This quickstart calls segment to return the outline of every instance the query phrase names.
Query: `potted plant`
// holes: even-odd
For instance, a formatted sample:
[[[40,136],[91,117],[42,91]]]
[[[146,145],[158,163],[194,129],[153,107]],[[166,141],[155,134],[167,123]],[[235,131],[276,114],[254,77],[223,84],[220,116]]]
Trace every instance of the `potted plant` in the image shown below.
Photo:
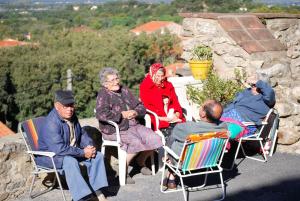
[[[194,78],[196,79],[205,80],[207,77],[207,75],[211,68],[212,64],[212,54],[213,56],[212,50],[209,46],[203,45],[198,45],[200,46],[196,46],[192,51],[192,56],[190,61],[189,62],[190,67]]]

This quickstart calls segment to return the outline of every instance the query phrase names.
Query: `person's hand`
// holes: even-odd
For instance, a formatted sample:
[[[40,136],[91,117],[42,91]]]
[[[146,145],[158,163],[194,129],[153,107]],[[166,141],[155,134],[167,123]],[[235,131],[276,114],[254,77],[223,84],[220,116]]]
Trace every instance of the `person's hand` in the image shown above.
[[[90,158],[94,158],[96,155],[96,148],[93,146],[89,145],[85,147],[84,150],[84,157],[89,159]]]
[[[134,110],[129,110],[127,111],[123,111],[121,112],[123,117],[123,118],[128,119],[132,119],[136,117],[138,115],[136,111]]]
[[[175,114],[169,122],[172,123],[180,122],[183,120],[179,119],[180,118],[176,115]]]
[[[129,119],[129,115],[130,115],[129,111],[122,111],[121,113],[123,118],[125,119]]]
[[[129,113],[129,119],[133,119],[139,114],[134,110],[130,110],[128,111]]]

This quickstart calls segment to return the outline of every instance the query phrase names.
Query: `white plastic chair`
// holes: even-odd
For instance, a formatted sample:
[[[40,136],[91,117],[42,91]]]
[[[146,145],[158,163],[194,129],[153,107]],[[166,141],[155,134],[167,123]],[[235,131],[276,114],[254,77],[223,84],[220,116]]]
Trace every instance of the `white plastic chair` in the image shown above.
[[[119,170],[119,182],[121,186],[124,186],[126,183],[126,159],[127,155],[126,151],[122,150],[121,147],[121,140],[120,136],[119,127],[115,122],[111,121],[107,121],[107,123],[108,123],[115,127],[116,133],[116,141],[114,140],[107,140],[102,137],[101,153],[104,155],[105,155],[105,150],[106,146],[113,146],[117,147],[118,151]],[[153,155],[151,157],[151,164],[152,174],[155,175],[155,169]]]
[[[45,117],[39,117],[34,119],[30,119],[19,124],[19,132],[21,133],[25,143],[27,149],[27,153],[30,155],[34,169],[32,172],[33,176],[33,177],[29,192],[29,196],[30,198],[34,198],[40,195],[50,191],[53,189],[57,179],[59,186],[64,201],[66,201],[61,182],[59,174],[59,172],[62,173],[63,171],[62,169],[58,169],[55,164],[53,158],[55,156],[55,152],[38,151],[38,145],[39,129],[42,125]],[[34,195],[32,195],[32,192],[36,177],[40,174],[44,174],[42,173],[55,173],[55,176],[51,186],[49,188]],[[38,156],[45,156],[50,158],[53,166],[53,168],[51,168],[40,166],[35,163],[35,157]]]
[[[146,127],[151,128],[151,119],[149,115],[150,114],[154,116],[155,120],[156,128],[154,128],[154,132],[160,136],[162,140],[163,146],[165,145],[166,141],[164,136],[162,132],[158,129],[159,127],[159,122],[158,115],[154,112],[148,109],[146,109],[146,110],[148,114],[145,115],[145,123]],[[162,171],[163,164],[162,159],[164,155],[164,151],[162,147],[157,150],[158,154],[158,167],[159,171]]]

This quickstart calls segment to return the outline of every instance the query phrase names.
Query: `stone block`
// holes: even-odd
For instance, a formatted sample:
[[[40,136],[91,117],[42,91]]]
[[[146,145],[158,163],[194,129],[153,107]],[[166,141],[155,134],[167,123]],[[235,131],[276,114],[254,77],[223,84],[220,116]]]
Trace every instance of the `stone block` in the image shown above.
[[[282,31],[286,30],[292,26],[295,26],[298,22],[298,20],[296,19],[269,19],[271,20],[266,20],[267,24],[267,28],[274,31]]]
[[[291,145],[299,141],[300,137],[299,133],[296,129],[288,127],[282,127],[279,129],[278,136],[278,143],[281,144],[287,145]]]
[[[291,58],[292,59],[296,59],[300,57],[300,46],[292,46],[292,47],[288,49],[287,54],[287,56]]]
[[[5,192],[0,192],[0,201],[3,201],[7,199],[9,195],[9,193]]]
[[[241,42],[240,44],[243,49],[250,54],[256,52],[263,52],[265,49],[256,41],[243,41],[245,42]]]
[[[300,86],[295,86],[297,87],[294,87],[292,91],[292,95],[299,101],[300,101]]]
[[[215,21],[206,21],[198,20],[195,26],[193,31],[194,35],[205,36],[205,35],[214,36],[220,36],[220,32],[218,28],[218,26]]]
[[[253,40],[249,34],[243,30],[235,30],[233,31],[228,31],[229,36],[235,41],[239,44],[242,42],[247,41],[251,41]]]
[[[259,42],[261,45],[265,50],[266,51],[278,51],[285,50],[286,48],[279,40],[273,39],[275,40],[260,40]]]
[[[218,20],[219,24],[221,25],[223,29],[227,31],[237,29],[242,29],[242,27],[236,19],[237,18],[231,17],[219,17]]]
[[[248,32],[251,36],[253,38],[256,40],[270,40],[275,39],[274,37],[269,30],[264,28],[265,29],[247,29]]]
[[[257,17],[253,16],[240,16],[238,19],[238,20],[244,27],[248,29],[251,28],[265,28],[265,27]]]
[[[278,64],[276,64],[269,68],[263,69],[260,70],[261,73],[265,73],[266,74],[270,77],[274,77],[281,78],[290,74],[290,69],[288,65],[289,64],[276,63]]]
[[[275,106],[278,111],[278,112],[281,118],[282,117],[287,117],[292,115],[293,113],[293,106],[292,104],[286,103],[280,102],[282,103],[276,103],[276,105]]]

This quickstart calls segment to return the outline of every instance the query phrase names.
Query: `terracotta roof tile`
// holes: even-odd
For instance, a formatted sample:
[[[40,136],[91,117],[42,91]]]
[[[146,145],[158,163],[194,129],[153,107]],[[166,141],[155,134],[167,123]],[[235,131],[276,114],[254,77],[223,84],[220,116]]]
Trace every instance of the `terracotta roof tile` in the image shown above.
[[[223,15],[225,16],[220,15],[218,18],[218,22],[233,40],[238,44],[246,51],[250,54],[255,52],[274,51],[281,51],[286,49],[284,45],[280,41],[274,37],[270,31],[266,28],[256,16],[252,15],[245,15],[247,16],[239,15]]]
[[[20,41],[9,39],[8,40],[4,40],[0,41],[0,48],[3,47],[12,47],[16,46],[27,45],[28,43]]]
[[[137,33],[144,32],[148,33],[152,33],[161,29],[162,28],[163,28],[169,25],[174,23],[175,22],[167,21],[153,21],[146,23],[139,26],[131,30],[132,32]]]
[[[2,137],[7,135],[16,134],[14,132],[3,123],[0,121],[0,137]]]

